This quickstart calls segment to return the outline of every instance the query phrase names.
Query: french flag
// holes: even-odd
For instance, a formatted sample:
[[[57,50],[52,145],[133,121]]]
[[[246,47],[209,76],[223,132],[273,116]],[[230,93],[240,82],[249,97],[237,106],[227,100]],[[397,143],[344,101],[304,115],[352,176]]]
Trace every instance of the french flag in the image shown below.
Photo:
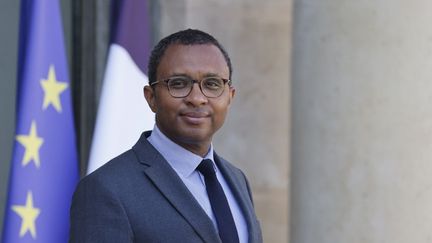
[[[143,94],[143,87],[148,84],[147,71],[147,65],[150,52],[150,27],[148,1],[144,0],[122,0],[113,2],[113,13],[112,37],[99,105],[95,129],[92,142],[87,173],[90,173],[111,159],[131,148],[135,143],[143,131],[152,129],[154,124],[154,115],[148,106]]]

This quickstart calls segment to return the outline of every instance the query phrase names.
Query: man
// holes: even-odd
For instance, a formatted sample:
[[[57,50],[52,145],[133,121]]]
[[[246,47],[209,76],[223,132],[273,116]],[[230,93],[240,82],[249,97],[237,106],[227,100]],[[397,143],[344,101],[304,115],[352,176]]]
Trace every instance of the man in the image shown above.
[[[152,51],[149,63],[149,86],[144,86],[144,95],[156,118],[156,124],[152,132],[144,132],[132,149],[115,158],[91,174],[81,180],[74,195],[71,210],[71,242],[184,242],[188,243],[201,242],[262,242],[261,230],[254,212],[250,188],[244,175],[241,171],[215,153],[211,142],[214,134],[223,124],[227,112],[235,93],[231,80],[232,69],[229,57],[223,48],[214,37],[202,31],[188,29],[173,34],[161,40]]]

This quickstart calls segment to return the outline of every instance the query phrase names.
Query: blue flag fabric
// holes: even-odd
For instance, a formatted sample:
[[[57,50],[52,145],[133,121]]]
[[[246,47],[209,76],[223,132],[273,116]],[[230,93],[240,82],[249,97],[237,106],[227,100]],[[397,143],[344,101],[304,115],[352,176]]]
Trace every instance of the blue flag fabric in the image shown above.
[[[67,242],[69,227],[69,210],[72,194],[79,177],[78,172],[78,162],[71,99],[71,89],[66,58],[59,4],[58,0],[22,0],[21,7],[17,103],[15,144],[12,157],[8,197],[5,213],[3,236],[3,243],[35,242]]]

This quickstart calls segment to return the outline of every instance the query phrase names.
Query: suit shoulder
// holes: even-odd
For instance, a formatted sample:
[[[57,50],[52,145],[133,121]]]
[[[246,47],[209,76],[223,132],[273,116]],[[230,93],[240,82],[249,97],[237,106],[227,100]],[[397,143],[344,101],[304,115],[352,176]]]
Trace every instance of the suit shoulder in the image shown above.
[[[111,181],[130,173],[134,171],[139,164],[138,160],[133,150],[129,150],[125,152],[112,159],[105,164],[94,171],[80,180],[84,182],[88,180],[92,181],[94,180],[106,182],[104,181]]]
[[[229,161],[220,156],[217,155],[217,158],[222,166],[224,166],[236,173],[240,173],[243,176],[245,176],[242,170]]]

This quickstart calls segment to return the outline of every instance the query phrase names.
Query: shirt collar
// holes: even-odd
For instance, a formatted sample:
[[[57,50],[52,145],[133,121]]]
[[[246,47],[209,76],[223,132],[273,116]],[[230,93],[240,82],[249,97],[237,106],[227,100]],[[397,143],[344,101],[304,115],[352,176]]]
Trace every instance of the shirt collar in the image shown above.
[[[151,134],[147,139],[162,155],[167,161],[171,166],[172,168],[185,177],[189,176],[195,171],[197,167],[203,159],[209,159],[213,161],[213,165],[214,167],[213,145],[211,144],[208,152],[204,158],[191,152],[177,144],[171,140],[160,131],[156,124]]]

